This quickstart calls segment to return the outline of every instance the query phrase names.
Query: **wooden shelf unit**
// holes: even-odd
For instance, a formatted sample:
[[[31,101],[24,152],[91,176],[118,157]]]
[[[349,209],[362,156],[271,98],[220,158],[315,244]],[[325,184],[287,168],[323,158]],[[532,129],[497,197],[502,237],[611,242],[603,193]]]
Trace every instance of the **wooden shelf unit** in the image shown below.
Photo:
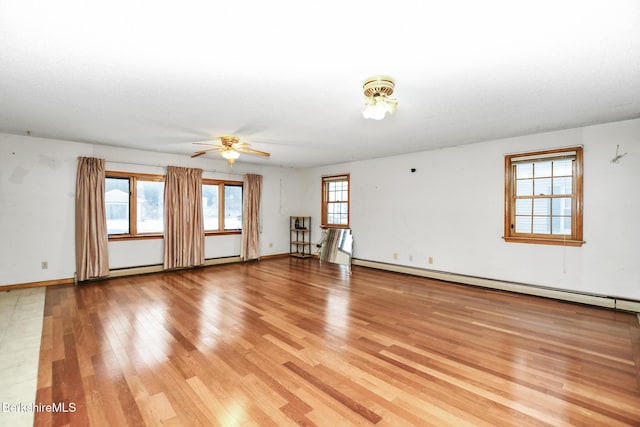
[[[300,258],[311,258],[311,216],[290,216],[290,256]]]

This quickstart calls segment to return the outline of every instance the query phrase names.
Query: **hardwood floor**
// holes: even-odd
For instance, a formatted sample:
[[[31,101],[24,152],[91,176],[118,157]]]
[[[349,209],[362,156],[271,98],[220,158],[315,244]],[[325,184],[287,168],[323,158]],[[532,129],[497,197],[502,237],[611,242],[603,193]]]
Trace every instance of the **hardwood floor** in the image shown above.
[[[115,279],[76,286],[64,285],[47,288],[36,403],[75,404],[75,412],[37,412],[34,425],[112,426],[171,425],[197,426],[268,425],[339,426],[343,425],[498,426],[574,425],[591,426],[640,425],[640,329],[636,315],[527,296],[481,289],[354,266],[351,277],[342,267],[308,260],[281,258],[257,262]]]

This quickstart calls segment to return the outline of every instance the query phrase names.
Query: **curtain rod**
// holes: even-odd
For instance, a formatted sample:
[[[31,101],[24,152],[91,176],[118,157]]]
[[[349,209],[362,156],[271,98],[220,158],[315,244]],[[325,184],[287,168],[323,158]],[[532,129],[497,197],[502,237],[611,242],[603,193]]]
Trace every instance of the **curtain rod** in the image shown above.
[[[162,167],[166,169],[167,165],[158,164],[144,163],[135,162],[117,161],[105,160],[105,162],[124,164],[131,165],[141,166]],[[204,171],[202,172],[218,173],[232,175],[244,176],[244,173],[230,172],[225,172],[214,169],[212,170],[201,169]],[[78,160],[79,159],[87,156],[78,156]]]

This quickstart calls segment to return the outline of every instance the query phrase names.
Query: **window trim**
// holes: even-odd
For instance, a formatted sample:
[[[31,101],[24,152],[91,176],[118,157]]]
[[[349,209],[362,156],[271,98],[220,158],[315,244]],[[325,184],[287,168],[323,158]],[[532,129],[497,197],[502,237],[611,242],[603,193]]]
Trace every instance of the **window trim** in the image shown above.
[[[350,173],[343,174],[322,176],[321,183],[321,228],[350,228],[351,202],[351,194]],[[327,184],[334,181],[347,181],[347,224],[328,224],[328,209]],[[345,179],[338,179],[343,178]]]
[[[244,198],[244,181],[225,180],[204,178],[202,180],[202,185],[218,185],[218,222],[219,230],[205,230],[205,236],[224,235],[236,235],[242,233],[242,229],[236,230],[224,230],[224,211],[225,206],[224,189],[225,185],[234,186],[238,186],[242,188]]]
[[[137,233],[137,181],[165,182],[165,175],[113,171],[105,171],[105,178],[110,178],[129,179],[129,234],[123,234],[108,235],[108,241],[118,241],[138,239],[160,239],[164,237],[164,233]]]
[[[584,245],[583,236],[583,148],[580,146],[506,155],[504,164],[505,170],[504,203],[504,232],[503,239],[507,242],[554,245],[571,246],[578,247]],[[513,218],[515,214],[515,165],[512,159],[527,157],[527,160],[560,158],[570,152],[575,152],[575,159],[572,172],[573,180],[573,188],[571,196],[572,202],[572,232],[571,236],[563,235],[544,235],[531,233],[515,235],[513,227]]]

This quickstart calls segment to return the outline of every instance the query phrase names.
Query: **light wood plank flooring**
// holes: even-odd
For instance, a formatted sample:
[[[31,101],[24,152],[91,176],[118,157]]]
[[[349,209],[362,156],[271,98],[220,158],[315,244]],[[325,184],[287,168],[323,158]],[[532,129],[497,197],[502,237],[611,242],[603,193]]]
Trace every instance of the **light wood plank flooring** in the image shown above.
[[[562,426],[569,425],[592,426],[640,425],[640,330],[636,315],[551,300],[482,289],[357,267],[351,276],[341,267],[309,260],[282,258],[255,262],[107,280],[78,286],[59,286],[47,288],[39,369],[37,403],[75,404],[76,412],[36,413],[35,425],[112,426],[173,425],[196,426],[374,425],[385,426]]]

